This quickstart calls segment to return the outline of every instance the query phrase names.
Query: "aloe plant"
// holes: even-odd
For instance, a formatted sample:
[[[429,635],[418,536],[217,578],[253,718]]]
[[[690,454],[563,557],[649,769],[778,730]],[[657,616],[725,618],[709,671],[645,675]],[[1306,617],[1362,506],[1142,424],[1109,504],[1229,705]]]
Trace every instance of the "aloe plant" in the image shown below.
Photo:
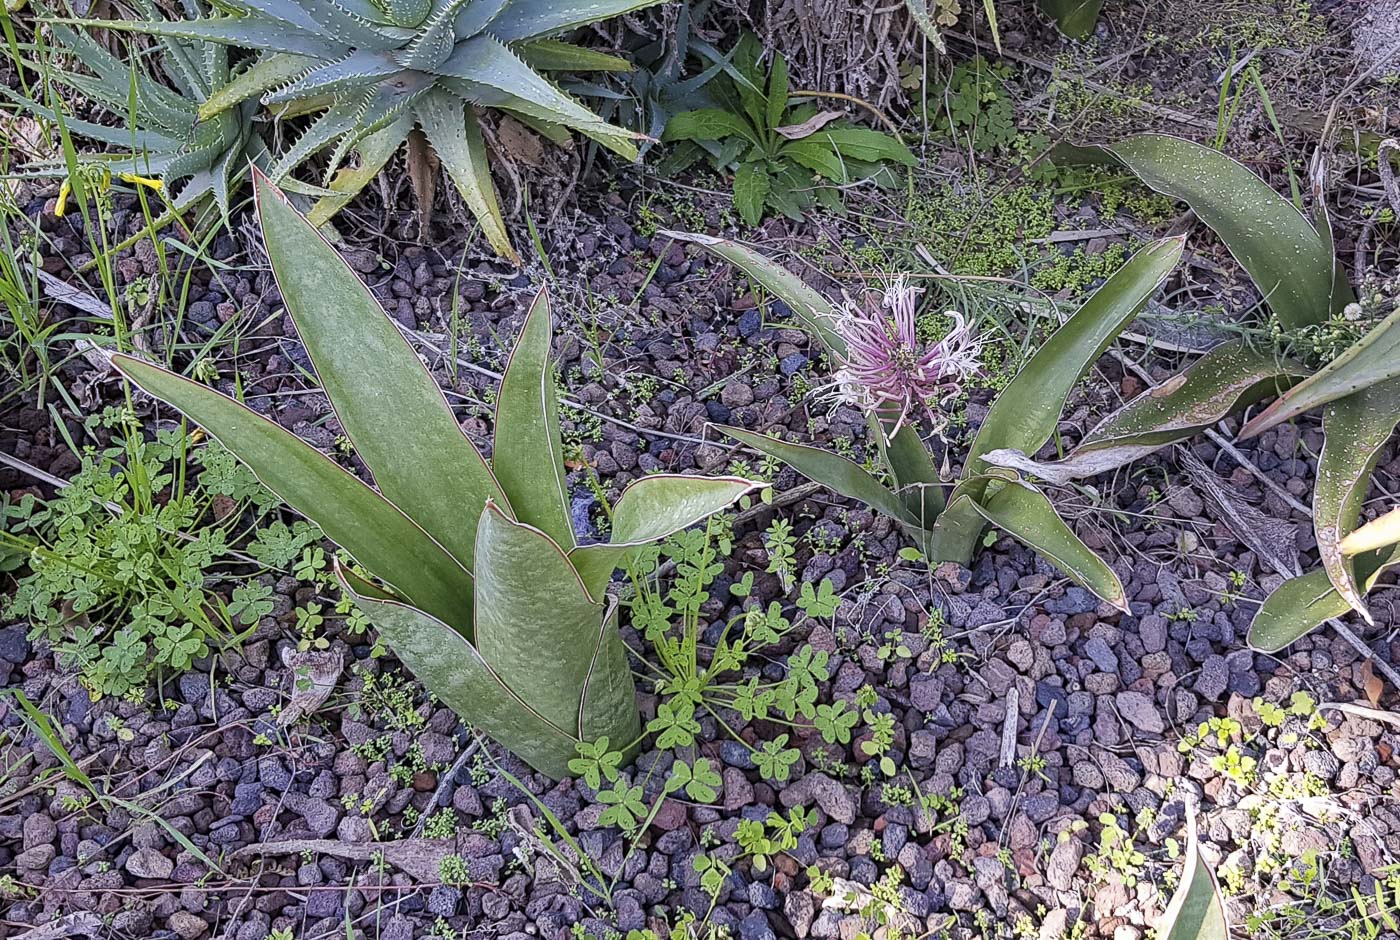
[[[1182,239],[1169,237],[1142,249],[1105,283],[1042,345],[993,403],[967,455],[957,484],[946,494],[933,459],[910,421],[892,429],[889,420],[871,413],[869,423],[893,486],[887,486],[855,462],[820,448],[786,442],[736,428],[722,427],[725,434],[789,464],[802,474],[897,520],[929,561],[969,563],[982,532],[988,524],[1009,533],[1054,563],[1070,578],[1120,609],[1127,610],[1127,598],[1115,573],[1061,519],[1044,493],[1019,473],[987,463],[989,453],[1011,447],[1033,453],[1049,442],[1070,392],[1092,364],[1145,305],[1181,257]],[[745,246],[710,236],[672,232],[670,236],[701,245],[745,271],[751,279],[788,304],[814,336],[839,358],[846,354],[843,338],[833,327],[842,313],[797,277]]]
[[[249,165],[267,166],[270,154],[255,125],[256,102],[246,102],[204,119],[200,109],[229,81],[231,72],[226,47],[188,38],[157,36],[154,48],[127,64],[82,30],[56,23],[51,26],[47,46],[26,46],[21,55],[42,56],[42,62],[27,58],[25,62],[59,86],[93,103],[114,120],[112,125],[62,116],[69,133],[104,146],[103,150],[78,152],[79,162],[97,164],[125,178],[158,178],[172,208],[182,211],[212,196],[225,220]],[[60,118],[47,103],[0,84],[0,92],[30,112],[53,122]],[[25,172],[46,176],[65,176],[72,170],[64,159],[29,163]],[[156,9],[148,0],[134,0],[143,15],[155,15]],[[198,15],[200,8],[191,0],[184,5],[189,15]]]
[[[637,743],[640,734],[633,681],[606,587],[613,571],[635,548],[666,537],[724,508],[759,485],[743,479],[654,474],[627,487],[612,510],[610,543],[579,545],[572,525],[549,351],[552,332],[549,302],[543,290],[534,300],[508,362],[497,399],[495,447],[489,462],[464,434],[435,381],[360,279],[261,173],[256,173],[256,201],[267,253],[286,306],[343,429],[375,479],[371,487],[289,432],[217,391],[128,355],[114,356],[115,367],[147,392],[179,408],[248,465],[264,483],[384,583],[379,587],[353,569],[336,567],[342,585],[359,603],[390,648],[442,701],[544,774],[562,778],[578,744],[606,737],[616,746]]]
[[[1382,572],[1396,562],[1395,552],[1382,547],[1349,556],[1341,543],[1357,526],[1371,476],[1382,448],[1400,421],[1400,308],[1322,369],[1313,371],[1270,350],[1238,340],[1212,348],[1186,370],[1109,414],[1064,460],[1038,464],[1021,449],[988,455],[993,462],[1056,481],[1102,473],[1176,442],[1186,440],[1233,413],[1275,394],[1279,398],[1241,428],[1242,441],[1307,411],[1322,408],[1325,445],[1319,457],[1312,509],[1321,569],[1286,582],[1266,599],[1250,627],[1249,642],[1257,649],[1275,652],[1332,618],[1354,609],[1370,622],[1364,596]],[[1244,166],[1207,147],[1164,135],[1141,135],[1108,147],[1079,149],[1078,157],[1119,162],[1153,189],[1186,202],[1219,237],[1256,284],[1277,320],[1288,330],[1307,329],[1341,316],[1355,297],[1334,257],[1331,227],[1319,194],[1313,221]]]
[[[515,260],[489,172],[486,149],[476,110],[485,107],[507,112],[556,141],[566,138],[568,129],[579,131],[628,159],[636,159],[635,134],[608,124],[544,77],[537,70],[617,70],[630,68],[623,60],[551,38],[561,33],[654,3],[658,0],[220,0],[218,14],[184,21],[102,22],[105,27],[222,44],[257,51],[256,60],[198,108],[201,119],[212,119],[256,97],[283,117],[314,113],[316,117],[270,168],[273,179],[280,182],[310,157],[328,148],[332,150],[324,186],[331,191],[312,208],[312,221],[326,221],[373,179],[417,128],[429,140],[443,168],[499,253]],[[341,166],[352,149],[360,152],[358,167]]]

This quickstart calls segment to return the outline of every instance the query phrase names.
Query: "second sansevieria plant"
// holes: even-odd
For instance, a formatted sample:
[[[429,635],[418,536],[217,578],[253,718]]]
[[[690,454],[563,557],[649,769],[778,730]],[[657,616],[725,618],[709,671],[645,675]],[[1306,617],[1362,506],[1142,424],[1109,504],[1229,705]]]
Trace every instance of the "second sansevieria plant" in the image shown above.
[[[759,485],[745,479],[654,474],[629,485],[612,509],[610,543],[579,545],[572,524],[550,358],[551,314],[544,291],[534,299],[504,373],[497,402],[494,449],[488,461],[464,434],[435,381],[369,291],[331,247],[266,178],[256,173],[257,202],[267,253],[289,312],[342,427],[375,480],[371,487],[277,424],[210,388],[130,356],[114,356],[116,366],[145,391],[176,406],[244,461],[271,490],[318,525],[383,585],[340,567],[341,586],[353,595],[394,653],[447,705],[544,774],[563,778],[579,744],[605,737],[628,750],[640,741],[640,725],[633,680],[606,586],[615,567],[635,548],[666,537],[725,508]]]

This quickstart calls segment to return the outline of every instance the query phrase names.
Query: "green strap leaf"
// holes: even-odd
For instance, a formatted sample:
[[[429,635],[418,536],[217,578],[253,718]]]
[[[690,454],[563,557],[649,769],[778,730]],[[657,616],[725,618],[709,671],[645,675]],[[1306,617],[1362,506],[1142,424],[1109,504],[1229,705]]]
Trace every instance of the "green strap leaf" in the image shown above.
[[[1354,299],[1346,280],[1337,278],[1329,231],[1324,236],[1296,207],[1245,166],[1215,150],[1190,141],[1164,135],[1145,134],[1098,148],[1071,148],[1061,151],[1073,159],[1105,154],[1122,163],[1152,189],[1188,204],[1201,220],[1218,234],[1226,247],[1250,275],[1276,315],[1290,329],[1320,323]]]
[[[1185,867],[1180,881],[1155,932],[1164,940],[1229,940],[1230,930],[1222,895],[1214,875],[1207,864],[1199,848],[1194,809],[1187,808],[1187,837],[1185,851]]]
[[[629,757],[640,745],[641,728],[634,680],[628,660],[626,647],[618,630],[616,600],[609,598],[607,614],[601,619],[597,640],[583,692],[578,724],[578,733],[582,740],[592,742],[605,736]],[[630,749],[626,746],[628,742],[636,742]]]
[[[340,422],[386,498],[404,511],[471,571],[476,519],[488,499],[510,506],[483,457],[461,429],[437,383],[389,317],[345,261],[261,173],[254,174],[259,217],[270,262],[283,299]]]
[[[341,585],[368,617],[389,648],[427,688],[465,720],[508,748],[537,770],[557,779],[569,776],[568,761],[575,756],[577,741],[569,725],[561,729],[533,710],[503,682],[468,641],[438,619],[386,593],[337,565]]]
[[[919,527],[920,520],[911,513],[899,497],[856,463],[844,457],[820,448],[780,441],[745,430],[728,426],[717,426],[721,432],[755,449],[785,462],[800,473],[846,497],[862,502],[907,526]]]
[[[775,52],[773,58],[768,81],[766,112],[767,126],[771,128],[782,124],[789,100],[789,72],[786,59],[782,54]]]
[[[1391,545],[1400,542],[1400,508],[1396,508],[1354,530],[1342,540],[1341,550],[1344,555],[1351,556]]]
[[[552,318],[547,291],[541,290],[531,305],[505,370],[498,395],[495,424],[497,431],[491,466],[519,521],[544,531],[567,552],[575,546],[551,360]]]
[[[1087,546],[1056,513],[1050,501],[1043,493],[1027,484],[1007,482],[985,502],[971,501],[975,509],[991,524],[1005,530],[1051,562],[1075,582],[1125,612],[1129,610],[1126,595],[1119,579],[1112,569]]]
[[[1373,329],[1324,367],[1292,388],[1266,409],[1246,424],[1239,435],[1241,440],[1252,438],[1266,430],[1316,408],[1400,375],[1400,307]]]
[[[474,109],[452,95],[433,91],[415,106],[415,114],[448,176],[480,225],[487,241],[496,252],[518,266],[522,262],[510,240],[491,177],[484,139]]]
[[[1075,39],[1083,39],[1092,35],[1103,4],[1103,0],[1039,0],[1039,5],[1042,11],[1055,20],[1057,28],[1066,36]]]
[[[1053,433],[1069,395],[1081,377],[1147,303],[1180,259],[1184,238],[1163,239],[1140,250],[1083,304],[1035,353],[993,403],[965,460],[963,477],[981,472],[980,457],[994,450],[1015,449],[1031,456],[1045,444]]]
[[[1382,449],[1400,422],[1400,380],[1392,380],[1331,403],[1325,410],[1323,420],[1324,446],[1319,456],[1313,496],[1313,518],[1320,559],[1331,583],[1343,599],[1369,623],[1373,621],[1355,577],[1352,560],[1343,553],[1342,541],[1356,526]]]
[[[588,679],[598,641],[599,622],[604,618],[604,606],[593,601],[561,547],[541,530],[512,520],[493,502],[487,503],[477,527],[477,566],[474,644],[500,680],[530,707],[558,728],[577,729],[584,687]]]
[[[1352,607],[1331,583],[1327,571],[1320,568],[1284,582],[1267,597],[1251,623],[1248,634],[1249,646],[1261,652],[1276,653],[1329,620],[1346,614]],[[1393,545],[1382,549],[1364,552],[1353,558],[1355,576],[1359,584],[1368,592],[1384,572],[1400,563],[1400,545]]]
[[[725,509],[746,494],[765,488],[766,484],[737,477],[701,477],[673,474],[651,474],[639,478],[626,487],[612,510],[610,542],[577,547],[568,554],[591,597],[600,601],[613,572],[634,548],[665,539]]]
[[[472,580],[468,571],[409,517],[353,475],[282,427],[212,389],[131,357],[117,353],[111,360],[117,369],[150,394],[177,407],[242,460],[271,491],[322,528],[325,534],[404,596],[469,636]]]
[[[568,3],[557,0],[514,0],[489,23],[489,32],[506,42],[559,34],[596,22],[656,4],[661,0],[592,0]]]
[[[626,59],[570,43],[551,39],[537,39],[514,44],[514,49],[529,66],[540,71],[563,71],[574,72],[589,71],[628,72],[633,71],[633,64]]]

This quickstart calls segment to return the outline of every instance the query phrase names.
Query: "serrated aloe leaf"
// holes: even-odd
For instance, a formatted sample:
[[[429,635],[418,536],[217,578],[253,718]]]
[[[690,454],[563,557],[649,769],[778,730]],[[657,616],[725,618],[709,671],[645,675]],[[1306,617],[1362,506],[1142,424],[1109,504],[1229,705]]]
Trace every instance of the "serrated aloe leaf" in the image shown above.
[[[413,115],[404,115],[389,125],[359,141],[354,148],[359,158],[353,166],[343,166],[336,170],[326,187],[332,193],[320,197],[307,214],[307,221],[318,228],[328,221],[372,181],[405,142],[414,125]],[[285,189],[292,188],[284,184]]]
[[[1182,238],[1166,238],[1141,249],[1099,288],[1033,355],[994,401],[965,460],[964,477],[982,471],[980,456],[995,450],[1014,449],[1032,456],[1053,434],[1070,393],[1085,372],[1144,307],[1180,259],[1184,243]]]
[[[1059,31],[1070,38],[1082,39],[1093,34],[1104,0],[1039,0],[1040,9],[1054,20]]]
[[[255,188],[259,217],[270,262],[285,304],[341,424],[374,477],[379,490],[471,570],[476,520],[488,499],[510,506],[483,457],[463,432],[435,380],[360,279],[316,229],[303,218],[261,173],[256,173]]]
[[[626,59],[570,43],[549,39],[538,39],[515,44],[513,47],[523,60],[534,69],[542,71],[592,71],[629,72],[633,70],[633,64]]]
[[[1354,575],[1352,562],[1342,550],[1342,541],[1356,526],[1382,449],[1400,422],[1400,380],[1392,380],[1331,403],[1325,410],[1323,420],[1324,446],[1319,456],[1313,496],[1313,519],[1320,560],[1333,586],[1344,600],[1370,623],[1372,619]]]
[[[1331,619],[1344,616],[1352,607],[1332,585],[1326,570],[1319,568],[1298,577],[1287,580],[1269,595],[1256,613],[1248,632],[1249,645],[1260,652],[1273,653],[1278,652]],[[1400,563],[1400,544],[1361,553],[1353,558],[1355,577],[1365,591],[1369,591],[1384,572]]]
[[[554,35],[655,4],[661,0],[588,0],[584,2],[562,2],[558,0],[513,0],[489,23],[489,31],[503,41],[525,40]]]
[[[268,90],[290,81],[302,74],[317,61],[312,58],[285,53],[271,53],[261,57],[225,84],[217,89],[199,106],[198,113],[200,120],[207,120],[250,98],[259,97]]]
[[[181,410],[244,462],[271,491],[322,528],[326,535],[367,567],[375,571],[405,597],[456,628],[469,631],[470,623],[462,620],[469,608],[473,582],[468,571],[397,507],[341,467],[282,427],[212,389],[131,357],[119,354],[112,356],[113,365],[144,390]]]
[[[577,741],[570,728],[559,728],[531,709],[496,676],[473,645],[439,619],[400,600],[337,566],[341,585],[368,617],[386,644],[423,685],[467,721],[506,746],[538,771],[558,779],[569,776],[567,763],[575,754]]]
[[[1156,935],[1165,940],[1229,940],[1230,930],[1223,898],[1215,877],[1199,849],[1195,811],[1187,807],[1187,837],[1184,855],[1185,865],[1182,876],[1162,918],[1156,927]]]
[[[1341,543],[1341,551],[1344,555],[1351,556],[1389,546],[1400,542],[1400,507],[1390,511],[1351,532]]]
[[[669,474],[649,474],[629,483],[612,509],[610,542],[577,547],[568,554],[592,598],[601,599],[613,572],[634,548],[665,539],[727,508],[747,493],[763,488],[765,484],[737,477],[699,477]]]
[[[550,356],[553,323],[547,291],[541,290],[532,302],[501,381],[496,408],[496,435],[491,466],[519,521],[544,531],[567,552],[576,545],[571,519],[571,502],[566,480],[552,366]]]
[[[415,112],[424,133],[428,138],[446,173],[481,226],[488,243],[502,256],[519,265],[520,257],[511,244],[491,177],[484,140],[473,108],[451,94],[434,91],[416,105]]]
[[[1240,440],[1246,440],[1303,413],[1400,375],[1400,307],[1373,329],[1328,364],[1293,387],[1241,429]]]
[[[1006,531],[1051,562],[1075,582],[1121,610],[1128,612],[1127,598],[1121,583],[1111,568],[1082,541],[1056,513],[1049,499],[1037,489],[1023,483],[1006,483],[994,494],[982,502],[972,501],[972,506],[987,522]]]
[[[198,40],[255,49],[266,52],[284,52],[321,59],[333,58],[348,51],[348,47],[307,31],[276,22],[234,17],[216,17],[189,21],[66,20],[75,25],[94,26],[180,39]]]
[[[907,508],[897,495],[857,464],[847,458],[820,448],[781,441],[745,430],[728,426],[717,426],[721,432],[759,451],[789,464],[798,472],[844,496],[864,503],[905,525],[918,526],[920,521]]]
[[[578,733],[582,740],[593,741],[605,736],[628,756],[640,744],[640,718],[637,706],[635,684],[628,659],[626,647],[618,630],[616,599],[609,598],[607,613],[601,620],[588,675],[583,692],[578,724]],[[627,743],[636,741],[634,748],[626,748]]]
[[[348,93],[363,86],[379,82],[402,71],[402,67],[393,60],[388,52],[357,49],[346,56],[305,69],[295,79],[268,92],[261,100],[267,105],[277,105],[319,96]]]
[[[1337,278],[1329,231],[1325,236],[1296,207],[1245,166],[1218,151],[1187,140],[1164,135],[1145,134],[1099,148],[1082,148],[1107,154],[1123,164],[1152,189],[1188,204],[1200,219],[1217,233],[1226,247],[1248,273],[1284,325],[1292,329],[1322,322],[1354,299],[1347,283]]]
[[[530,707],[558,727],[570,729],[578,727],[583,689],[588,678],[604,608],[591,598],[562,548],[539,529],[510,520],[493,502],[488,502],[477,527],[476,564],[475,646],[498,677]]]
[[[832,304],[816,290],[808,286],[795,274],[778,265],[753,249],[734,241],[704,234],[663,230],[657,233],[681,241],[699,245],[741,269],[751,280],[771,293],[790,308],[808,330],[815,334],[829,350],[840,353],[845,352],[845,344],[831,327],[837,312]]]

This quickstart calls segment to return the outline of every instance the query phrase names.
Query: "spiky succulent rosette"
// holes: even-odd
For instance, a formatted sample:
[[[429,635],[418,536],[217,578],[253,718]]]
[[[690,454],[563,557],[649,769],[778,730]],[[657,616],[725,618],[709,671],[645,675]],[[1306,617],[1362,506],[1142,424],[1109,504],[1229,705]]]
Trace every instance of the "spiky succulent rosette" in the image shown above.
[[[844,342],[845,349],[836,353],[838,367],[830,389],[834,400],[877,416],[888,437],[893,438],[912,415],[922,411],[936,421],[936,406],[961,389],[962,383],[979,369],[980,344],[961,313],[949,309],[944,315],[953,322],[943,337],[935,342],[922,342],[918,335],[918,298],[921,290],[911,285],[906,277],[900,276],[887,283],[878,303],[868,298],[858,303],[848,303],[836,313],[831,326]]]
[[[417,127],[429,139],[442,165],[500,253],[514,258],[490,176],[476,108],[500,109],[555,140],[575,129],[631,160],[636,157],[635,134],[607,123],[544,77],[537,69],[616,70],[629,67],[623,60],[549,38],[591,23],[649,5],[659,0],[220,0],[220,14],[186,21],[148,21],[113,27],[202,40],[258,51],[255,61],[199,109],[206,120],[255,97],[282,116],[315,115],[307,127],[278,158],[270,175],[282,180],[312,155],[330,149],[331,159],[324,184],[330,191],[311,213],[314,221],[328,218],[373,179]],[[360,152],[357,167],[343,167],[351,150]]]

